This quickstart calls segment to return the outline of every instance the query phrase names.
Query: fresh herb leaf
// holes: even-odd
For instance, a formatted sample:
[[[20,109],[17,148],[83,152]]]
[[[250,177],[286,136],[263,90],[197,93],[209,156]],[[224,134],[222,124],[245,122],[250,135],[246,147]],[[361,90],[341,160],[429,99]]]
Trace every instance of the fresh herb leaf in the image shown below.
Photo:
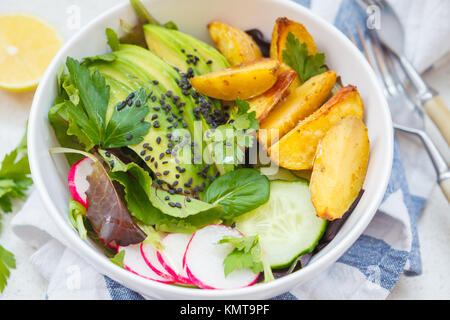
[[[118,36],[114,30],[110,28],[106,28],[105,33],[107,38],[107,42],[110,47],[113,51],[115,51],[119,50],[120,44],[120,42]]]
[[[71,80],[78,92],[79,100],[78,106],[72,101],[66,101],[69,118],[69,134],[73,134],[77,136],[80,141],[85,144],[88,150],[95,146],[110,148],[117,148],[137,144],[143,140],[143,136],[147,133],[150,127],[149,123],[140,121],[148,114],[149,110],[145,89],[142,88],[132,94],[128,99],[130,104],[119,106],[113,109],[111,117],[107,122],[107,112],[110,95],[110,88],[97,70],[92,73],[86,66],[82,65],[76,60],[69,57],[66,62],[69,72]]]
[[[88,65],[91,63],[98,61],[108,62],[112,62],[116,60],[116,57],[114,53],[106,53],[108,54],[104,54],[91,57],[87,57],[83,59],[82,64]]]
[[[251,169],[238,169],[221,176],[216,179],[208,188],[205,195],[205,201],[214,204],[218,204],[223,208],[224,212],[223,219],[229,219],[235,218],[256,208],[268,201],[270,193],[270,187],[269,180],[257,170]]]
[[[261,251],[258,236],[242,237],[241,238],[229,236],[226,236],[220,240],[217,244],[230,244],[233,248],[232,252],[223,260],[225,277],[235,270],[250,268],[254,274],[258,273],[264,270],[263,263],[261,257]]]
[[[324,67],[325,59],[325,54],[321,53],[314,55],[309,55],[308,50],[306,43],[300,44],[300,41],[295,37],[293,33],[289,33],[287,37],[286,50],[283,50],[283,61],[295,70],[303,83],[314,76],[323,73],[328,70]]]
[[[111,258],[109,260],[118,266],[122,268],[124,268],[124,264],[123,262],[125,255],[125,250],[123,250],[119,252]]]
[[[10,269],[14,269],[16,267],[16,263],[14,255],[0,245],[0,293],[2,293],[5,288],[7,284],[7,280],[9,277],[10,273]]]
[[[69,203],[69,218],[71,222],[74,227],[78,232],[81,239],[85,240],[87,235],[87,231],[84,224],[84,219],[86,216],[86,208],[78,202],[72,199],[71,199]]]
[[[228,123],[217,127],[217,128],[208,130],[205,135],[208,149],[211,157],[216,164],[219,170],[222,174],[234,170],[235,166],[244,162],[244,150],[254,145],[255,133],[259,128],[259,123],[256,117],[256,112],[249,112],[250,106],[248,102],[238,98],[236,101],[236,107],[231,111]]]
[[[170,21],[166,23],[165,22],[164,27],[167,29],[174,30],[178,30],[178,28],[176,24],[172,21]]]
[[[10,153],[5,156],[0,166],[0,220],[1,218],[1,211],[8,213],[12,211],[12,204],[11,200],[14,198],[18,198],[22,199],[26,196],[25,192],[32,184],[32,180],[30,177],[30,170],[28,161],[26,133],[18,146]],[[1,246],[0,247],[0,292],[3,292],[10,274],[10,269],[15,268],[15,259],[13,254]],[[0,221],[0,230],[1,228],[1,219]]]
[[[11,199],[16,198],[22,199],[26,196],[25,192],[32,184],[32,180],[30,177],[30,170],[28,160],[26,134],[19,145],[10,153],[5,156],[0,166],[0,207],[1,211],[8,213],[12,211]]]

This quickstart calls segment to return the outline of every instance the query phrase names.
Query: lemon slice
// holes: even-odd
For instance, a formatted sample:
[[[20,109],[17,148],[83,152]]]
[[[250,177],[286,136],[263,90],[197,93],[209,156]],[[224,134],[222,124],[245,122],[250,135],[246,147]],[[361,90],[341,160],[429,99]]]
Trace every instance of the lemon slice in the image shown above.
[[[40,18],[34,16],[22,14],[8,14],[0,16],[0,88],[18,92],[30,90],[35,88],[50,62],[62,45],[62,40],[58,32]]]

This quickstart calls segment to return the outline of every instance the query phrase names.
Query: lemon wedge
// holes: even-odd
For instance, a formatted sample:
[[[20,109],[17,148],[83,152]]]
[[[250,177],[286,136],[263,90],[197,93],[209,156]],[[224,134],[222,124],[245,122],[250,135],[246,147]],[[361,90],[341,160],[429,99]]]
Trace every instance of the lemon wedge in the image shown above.
[[[31,15],[23,14],[2,14],[0,18],[0,88],[11,91],[19,92],[31,90],[35,88],[50,62],[62,45],[62,39],[57,31],[40,18]]]

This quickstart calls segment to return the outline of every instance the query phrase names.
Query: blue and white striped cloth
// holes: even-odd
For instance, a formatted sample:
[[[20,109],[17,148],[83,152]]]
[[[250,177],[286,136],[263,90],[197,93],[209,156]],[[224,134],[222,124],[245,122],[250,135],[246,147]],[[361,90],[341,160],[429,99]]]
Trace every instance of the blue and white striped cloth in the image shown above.
[[[394,165],[389,185],[381,206],[368,228],[345,254],[327,270],[312,280],[274,299],[386,299],[402,274],[409,276],[419,275],[422,271],[419,242],[416,221],[434,185],[435,175],[428,159],[421,146],[405,138],[396,136]],[[49,220],[35,191],[14,220],[13,227],[17,235],[29,243],[34,243],[38,249],[30,260],[49,282],[47,293],[48,299],[145,299],[141,295],[96,272],[93,267],[86,263],[58,240],[62,238]],[[356,32],[356,24],[366,26],[367,13],[352,0],[295,0],[299,3],[332,22],[345,34],[348,27]],[[439,0],[425,1],[398,0],[392,3],[401,11],[401,18],[417,19],[424,12],[425,3],[436,8],[444,2]],[[439,56],[425,58],[417,54],[414,58],[418,68],[422,70],[430,66],[421,61],[434,62]],[[419,186],[408,182],[409,177],[414,177],[413,181],[421,181]],[[46,261],[59,261],[50,265]],[[422,44],[419,48],[431,48]],[[413,157],[401,157],[413,153]],[[416,14],[409,11],[415,7]],[[422,35],[426,30],[420,30]],[[415,51],[408,46],[409,51]]]

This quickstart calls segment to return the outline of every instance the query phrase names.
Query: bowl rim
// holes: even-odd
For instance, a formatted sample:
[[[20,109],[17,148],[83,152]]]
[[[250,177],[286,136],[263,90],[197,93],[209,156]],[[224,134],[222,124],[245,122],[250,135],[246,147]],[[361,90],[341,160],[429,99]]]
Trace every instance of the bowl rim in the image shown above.
[[[286,0],[269,0],[272,2],[281,4],[321,25],[339,41],[348,46],[360,65],[368,75],[373,86],[373,92],[383,104],[380,108],[388,130],[386,134],[387,140],[382,142],[387,144],[383,171],[378,176],[378,193],[370,196],[367,206],[369,213],[365,214],[356,222],[354,226],[331,251],[320,257],[307,267],[296,272],[270,282],[259,285],[242,288],[222,290],[201,290],[159,283],[155,281],[149,281],[122,268],[112,263],[103,255],[73,232],[73,228],[64,220],[55,205],[41,178],[45,173],[41,170],[34,141],[37,136],[35,132],[36,123],[39,119],[39,105],[43,91],[53,76],[53,71],[60,67],[56,64],[60,59],[73,44],[90,30],[106,18],[130,5],[128,1],[108,9],[91,21],[65,43],[49,65],[35,93],[29,117],[28,132],[28,147],[30,167],[33,180],[37,190],[51,218],[59,230],[66,244],[102,274],[106,275],[126,286],[139,292],[139,288],[157,289],[156,295],[168,295],[176,297],[188,296],[194,299],[220,299],[249,296],[282,286],[286,286],[290,282],[295,282],[310,275],[318,274],[336,262],[363,232],[371,221],[381,203],[387,188],[392,169],[394,153],[394,135],[390,111],[376,74],[362,54],[343,33],[332,24],[294,1]]]

